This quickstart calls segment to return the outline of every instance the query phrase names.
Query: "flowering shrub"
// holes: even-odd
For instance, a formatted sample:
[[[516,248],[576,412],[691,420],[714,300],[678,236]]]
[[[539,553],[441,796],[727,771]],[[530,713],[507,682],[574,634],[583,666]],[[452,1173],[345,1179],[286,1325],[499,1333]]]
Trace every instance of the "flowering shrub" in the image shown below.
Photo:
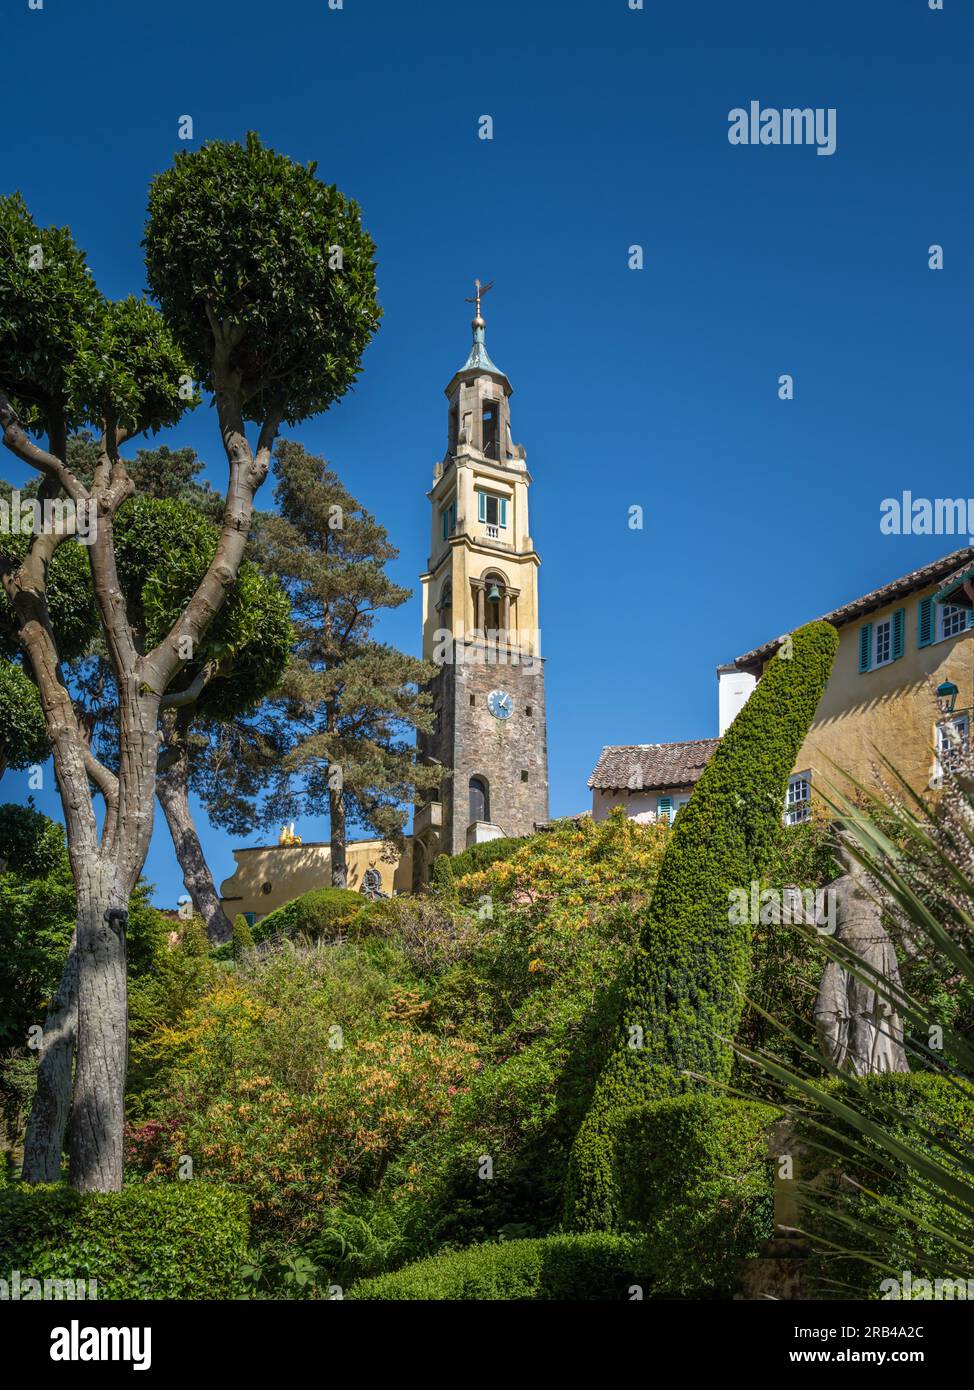
[[[476,905],[485,895],[523,909],[526,918],[533,926],[555,931],[579,930],[610,908],[650,894],[658,865],[671,830],[663,823],[644,825],[629,819],[620,805],[599,823],[586,816],[527,839],[513,853],[482,870],[460,878],[456,886],[461,904]]]
[[[316,1211],[340,1200],[344,1189],[377,1188],[390,1161],[414,1139],[444,1123],[456,1096],[466,1086],[475,1063],[476,1047],[456,1037],[438,1037],[423,1028],[424,1003],[417,990],[404,990],[375,968],[362,948],[281,953],[225,977],[175,1025],[160,1029],[154,1040],[162,1086],[151,1119],[129,1132],[129,1154],[154,1176],[173,1175],[182,1156],[192,1157],[195,1175],[240,1186],[251,1195],[256,1226],[295,1235],[314,1226]]]

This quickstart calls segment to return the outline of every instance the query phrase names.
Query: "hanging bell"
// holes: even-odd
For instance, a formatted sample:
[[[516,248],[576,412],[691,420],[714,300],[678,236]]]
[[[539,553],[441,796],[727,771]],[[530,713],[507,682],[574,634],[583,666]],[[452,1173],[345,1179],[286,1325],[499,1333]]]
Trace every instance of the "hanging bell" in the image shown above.
[[[499,601],[502,597],[500,588],[495,582],[489,586],[486,597],[490,601]]]

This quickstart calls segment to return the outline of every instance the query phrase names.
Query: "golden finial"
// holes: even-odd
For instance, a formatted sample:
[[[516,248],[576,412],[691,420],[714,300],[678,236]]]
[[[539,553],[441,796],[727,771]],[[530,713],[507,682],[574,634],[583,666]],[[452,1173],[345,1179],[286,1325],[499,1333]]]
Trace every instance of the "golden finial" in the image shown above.
[[[481,297],[493,287],[493,281],[482,284],[479,279],[475,279],[475,297],[466,297],[465,302],[476,304],[475,315],[471,325],[475,330],[485,328],[485,322],[481,313]]]

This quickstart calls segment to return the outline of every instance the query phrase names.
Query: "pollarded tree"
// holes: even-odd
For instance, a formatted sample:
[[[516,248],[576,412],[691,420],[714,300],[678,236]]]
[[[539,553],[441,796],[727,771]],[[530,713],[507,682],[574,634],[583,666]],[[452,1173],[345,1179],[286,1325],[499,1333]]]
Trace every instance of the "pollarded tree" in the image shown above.
[[[160,724],[161,747],[156,788],[187,890],[213,941],[229,941],[232,926],[224,915],[191,813],[189,795],[195,766],[221,735],[220,730],[247,714],[278,685],[288,659],[293,634],[288,599],[279,582],[244,559],[230,597],[210,625],[194,658],[184,667],[182,693],[165,704]],[[150,647],[163,638],[199,583],[216,550],[220,532],[192,502],[148,496],[135,496],[120,508],[115,527],[117,568],[129,622],[140,648]],[[113,680],[103,658],[96,671],[85,674],[90,722],[97,723],[96,752],[115,771],[119,759]]]
[[[118,773],[94,756],[60,673],[59,654],[46,598],[46,574],[52,555],[73,531],[66,511],[32,540],[27,555],[0,560],[3,584],[38,686],[54,757],[78,902],[76,941],[77,1055],[71,1117],[71,1184],[79,1191],[120,1189],[127,1034],[124,912],[148,850],[153,816],[160,718],[186,694],[180,680],[237,580],[250,528],[254,495],[264,478],[278,427],[323,411],[351,385],[379,314],[375,300],[374,245],[361,226],[358,209],[305,168],[265,148],[253,134],[244,145],[214,143],[181,155],[151,185],[145,243],[148,280],[162,313],[135,299],[110,304],[101,297],[67,231],[38,229],[19,197],[0,202],[0,422],[6,447],[42,475],[46,494],[97,512],[97,531],[86,549],[100,626],[118,697]],[[162,640],[140,651],[129,620],[115,561],[115,514],[135,489],[119,449],[134,436],[178,421],[193,378],[213,396],[230,474],[219,540],[207,570]],[[90,425],[100,443],[91,483],[83,484],[67,462],[67,435]],[[95,811],[93,786],[106,802],[101,825]],[[259,426],[256,448],[247,439],[246,422]]]
[[[347,886],[346,847],[350,821],[399,848],[408,806],[419,791],[438,785],[443,771],[418,762],[413,732],[432,728],[431,700],[422,689],[432,670],[422,662],[374,639],[373,630],[379,612],[405,603],[410,591],[394,583],[384,568],[397,554],[384,528],[356,501],[325,462],[291,441],[280,441],[274,468],[279,515],[261,515],[258,537],[262,563],[282,578],[291,600],[297,641],[283,684],[282,706],[294,724],[295,745],[281,766],[284,779],[294,773],[300,783],[299,804],[307,814],[328,814],[333,887]],[[292,806],[289,783],[271,807]]]
[[[635,959],[625,983],[614,1049],[599,1078],[590,1110],[573,1145],[566,1187],[566,1222],[571,1229],[611,1230],[617,1215],[609,1132],[615,1112],[728,1080],[733,1060],[732,1043],[743,1013],[750,962],[751,926],[730,910],[732,890],[746,890],[768,870],[776,848],[788,777],[812,721],[831,668],[838,639],[834,628],[818,621],[798,630],[768,665],[755,690],[726,733],[676,823],[662,862]]]

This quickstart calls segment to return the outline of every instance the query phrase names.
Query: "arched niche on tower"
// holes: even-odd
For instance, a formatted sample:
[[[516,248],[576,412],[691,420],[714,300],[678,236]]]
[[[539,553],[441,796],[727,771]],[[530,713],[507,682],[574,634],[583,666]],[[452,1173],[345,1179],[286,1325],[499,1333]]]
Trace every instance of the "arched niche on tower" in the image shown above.
[[[510,644],[516,635],[516,602],[520,590],[511,585],[506,575],[498,568],[490,567],[478,578],[471,581],[474,601],[475,629],[489,639]]]

